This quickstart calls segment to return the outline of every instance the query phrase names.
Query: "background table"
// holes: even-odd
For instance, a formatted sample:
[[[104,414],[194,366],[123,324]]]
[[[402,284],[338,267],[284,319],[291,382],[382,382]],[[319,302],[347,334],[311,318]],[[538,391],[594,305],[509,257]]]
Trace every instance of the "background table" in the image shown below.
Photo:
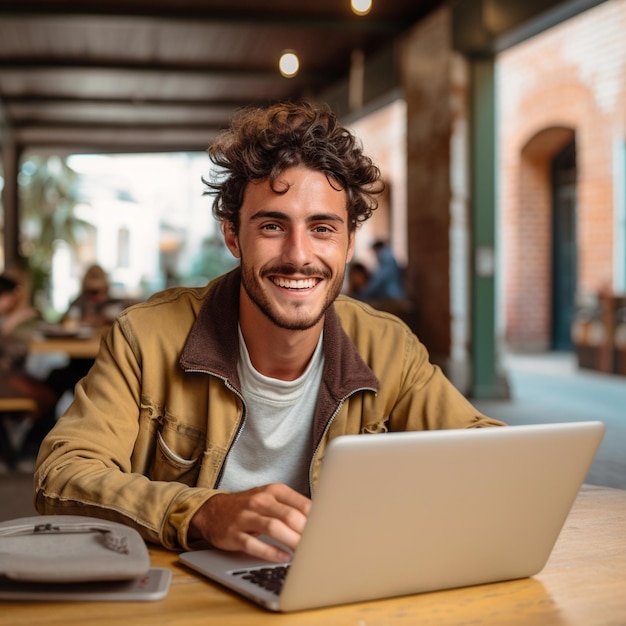
[[[205,580],[177,563],[177,555],[157,548],[151,549],[152,565],[169,567],[173,573],[172,587],[165,600],[149,603],[26,603],[0,602],[0,624],[9,626],[80,626],[140,625],[207,626],[320,626],[439,626],[469,624],[473,626],[625,626],[626,616],[626,491],[606,488],[583,486],[545,569],[536,576],[519,580],[288,614],[274,614],[259,608]]]
[[[49,353],[56,352],[65,354],[71,358],[90,359],[95,359],[99,350],[102,334],[96,331],[94,334],[84,337],[54,337],[34,336],[29,343],[29,352],[36,354]]]

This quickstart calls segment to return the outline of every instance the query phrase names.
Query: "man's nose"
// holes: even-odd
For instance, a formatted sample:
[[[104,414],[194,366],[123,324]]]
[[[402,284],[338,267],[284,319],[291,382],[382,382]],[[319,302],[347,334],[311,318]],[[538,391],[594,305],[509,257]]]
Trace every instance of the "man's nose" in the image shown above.
[[[306,229],[295,228],[291,230],[285,240],[285,244],[283,248],[283,257],[285,261],[297,267],[307,264],[311,261],[312,253],[312,248],[310,238]]]

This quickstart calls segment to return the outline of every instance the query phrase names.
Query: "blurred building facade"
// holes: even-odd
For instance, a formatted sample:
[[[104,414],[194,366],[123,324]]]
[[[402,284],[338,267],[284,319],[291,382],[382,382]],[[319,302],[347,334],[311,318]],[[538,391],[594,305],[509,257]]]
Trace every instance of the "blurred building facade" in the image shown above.
[[[497,86],[499,173],[499,231],[501,271],[498,288],[500,329],[507,344],[517,349],[571,349],[571,327],[578,308],[588,305],[600,294],[626,293],[626,97],[626,0],[608,0],[500,54],[497,59]]]

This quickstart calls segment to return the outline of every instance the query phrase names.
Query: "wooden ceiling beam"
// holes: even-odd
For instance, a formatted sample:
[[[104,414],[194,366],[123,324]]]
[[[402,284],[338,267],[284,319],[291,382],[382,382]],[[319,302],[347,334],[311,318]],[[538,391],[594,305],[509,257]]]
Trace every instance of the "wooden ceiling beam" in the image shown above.
[[[221,77],[231,77],[235,80],[249,78],[269,80],[287,80],[280,75],[275,65],[265,68],[248,64],[244,65],[221,65],[206,63],[155,62],[151,60],[139,61],[132,59],[114,62],[104,58],[96,58],[92,56],[88,59],[68,58],[46,58],[33,56],[28,58],[0,59],[0,72],[17,72],[78,70],[109,71],[124,73],[128,72],[163,75],[166,79],[168,74],[177,75],[196,75],[200,78]],[[337,75],[337,71],[326,71],[311,69],[305,69],[300,71],[296,77],[289,79],[293,82],[325,82],[332,79]]]
[[[68,10],[47,4],[39,10],[35,8],[29,10],[18,0],[18,3],[4,1],[0,7],[0,14],[25,21],[31,19],[55,21],[59,19],[78,20],[96,17],[103,20],[123,19],[124,23],[160,24],[181,26],[187,24],[191,27],[206,25],[213,27],[241,27],[289,30],[322,31],[332,31],[344,33],[385,34],[393,36],[405,30],[412,22],[405,20],[349,15],[345,17],[327,16],[320,17],[319,11],[313,10],[309,13],[290,14],[286,11],[279,13],[269,13],[263,10],[243,12],[219,12],[206,7],[201,11],[165,11],[156,7],[137,10],[133,4],[110,7],[102,4],[95,8],[82,2]]]

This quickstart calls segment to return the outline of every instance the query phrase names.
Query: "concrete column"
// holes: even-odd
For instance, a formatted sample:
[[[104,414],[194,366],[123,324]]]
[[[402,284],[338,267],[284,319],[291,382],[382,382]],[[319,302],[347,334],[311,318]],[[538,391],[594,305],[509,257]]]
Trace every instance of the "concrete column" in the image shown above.
[[[449,10],[443,9],[431,15],[418,24],[404,40],[400,52],[400,60],[403,88],[407,106],[407,212],[408,256],[407,279],[409,294],[417,309],[417,334],[430,351],[432,360],[446,368],[451,352],[450,251],[450,221],[451,177],[450,150],[452,119],[450,108],[450,73],[452,49]]]

